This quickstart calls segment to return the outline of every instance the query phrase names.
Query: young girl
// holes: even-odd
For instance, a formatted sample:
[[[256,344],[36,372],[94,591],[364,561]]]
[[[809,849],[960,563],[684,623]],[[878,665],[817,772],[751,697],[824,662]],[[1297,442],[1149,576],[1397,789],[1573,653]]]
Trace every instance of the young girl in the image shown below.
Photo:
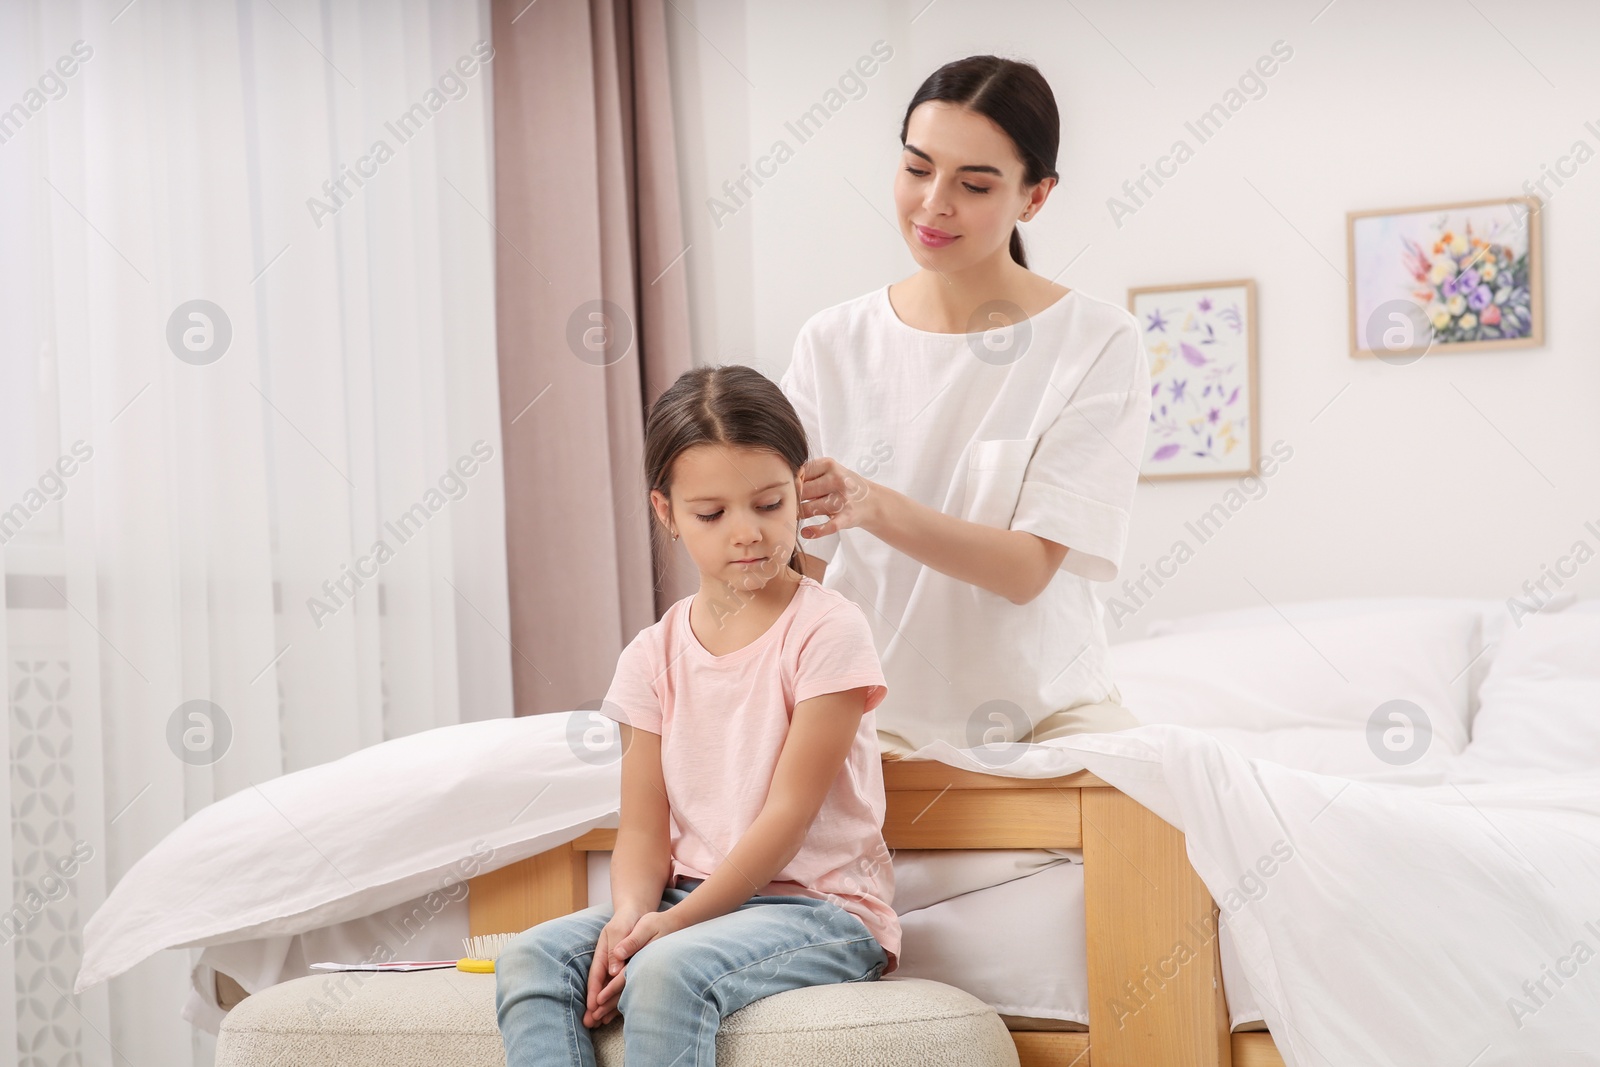
[[[697,1067],[713,1064],[721,1018],[771,993],[810,985],[874,980],[897,967],[901,928],[892,909],[893,873],[881,831],[885,802],[873,710],[887,692],[867,619],[856,605],[802,573],[798,473],[808,457],[806,435],[794,410],[777,386],[749,367],[723,366],[689,371],[659,398],[646,421],[645,466],[655,516],[674,541],[681,537],[700,573],[699,592],[679,601],[624,649],[600,714],[619,722],[623,750],[621,818],[611,865],[612,902],[539,924],[515,937],[497,961],[497,1012],[509,1067],[595,1064],[590,1030],[621,1016],[628,1064]]]

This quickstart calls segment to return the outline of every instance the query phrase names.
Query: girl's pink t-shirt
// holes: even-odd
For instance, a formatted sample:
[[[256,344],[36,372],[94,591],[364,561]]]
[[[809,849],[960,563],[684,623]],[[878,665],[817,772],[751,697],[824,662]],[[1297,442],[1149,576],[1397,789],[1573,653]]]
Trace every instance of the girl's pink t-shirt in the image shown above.
[[[808,577],[802,578],[783,614],[757,640],[724,656],[711,655],[688,625],[692,595],[673,604],[659,622],[641,631],[623,651],[600,714],[661,736],[663,772],[669,801],[673,877],[707,878],[726,858],[763,808],[796,704],[813,697],[870,686],[853,745],[797,855],[759,892],[763,895],[799,895],[833,900],[860,919],[889,956],[884,974],[897,969],[902,931],[892,906],[895,877],[882,833],[885,797],[874,710],[888,692],[868,622],[858,605]]]

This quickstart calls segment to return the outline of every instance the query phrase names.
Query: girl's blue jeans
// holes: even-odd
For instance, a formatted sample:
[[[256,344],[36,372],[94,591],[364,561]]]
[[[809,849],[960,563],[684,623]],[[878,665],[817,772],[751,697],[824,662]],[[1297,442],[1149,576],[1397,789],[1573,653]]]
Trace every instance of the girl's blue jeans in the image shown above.
[[[887,965],[887,954],[860,920],[834,902],[807,897],[755,895],[731,912],[657,938],[626,961],[624,984],[616,1005],[622,1019],[626,1063],[631,1067],[714,1067],[720,1019],[761,998],[790,989],[825,984],[877,980]],[[590,967],[601,930],[614,912],[610,905],[600,905],[542,923],[514,937],[496,961],[496,1009],[509,1067],[595,1067],[592,1033],[583,1025]],[[702,880],[684,878],[664,889],[658,912],[683,900]]]

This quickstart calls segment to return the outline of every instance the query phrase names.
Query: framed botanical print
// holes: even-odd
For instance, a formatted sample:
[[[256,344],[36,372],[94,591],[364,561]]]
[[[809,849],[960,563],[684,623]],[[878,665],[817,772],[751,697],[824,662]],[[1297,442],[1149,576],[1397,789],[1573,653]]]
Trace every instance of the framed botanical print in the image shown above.
[[[1238,476],[1258,471],[1259,453],[1255,282],[1242,280],[1134,288],[1129,291],[1129,308],[1138,320],[1150,365],[1152,386],[1150,425],[1140,469],[1146,479]]]
[[[1350,347],[1352,357],[1377,357],[1388,362],[1409,363],[1429,353],[1481,351],[1542,345],[1542,289],[1539,198],[1522,197],[1348,213],[1347,219]]]

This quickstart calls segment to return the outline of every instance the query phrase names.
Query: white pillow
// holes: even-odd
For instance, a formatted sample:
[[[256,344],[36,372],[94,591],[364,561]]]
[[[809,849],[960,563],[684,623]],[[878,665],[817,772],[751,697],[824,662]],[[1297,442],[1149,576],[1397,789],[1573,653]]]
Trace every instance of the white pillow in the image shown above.
[[[609,722],[587,711],[475,722],[434,729],[364,748],[341,759],[248,787],[195,813],[132,866],[84,926],[84,955],[74,992],[116,976],[163,949],[290,935],[350,920],[420,897],[459,900],[464,880],[572,840],[596,825],[615,825],[620,805],[620,760],[591,752],[584,729]]]
[[[1467,667],[1479,646],[1480,616],[1476,610],[1435,608],[1375,613],[1256,626],[1241,626],[1158,637],[1109,646],[1114,680],[1125,705],[1144,723],[1166,723],[1200,728],[1229,727],[1259,731],[1305,727],[1368,730],[1377,709],[1388,701],[1408,700],[1422,709],[1434,742],[1459,753],[1468,742]]]
[[[1592,770],[1600,766],[1600,613],[1588,611],[1528,617],[1520,629],[1509,632],[1482,689],[1482,706],[1472,728],[1472,743],[1457,764],[1463,769],[1488,771],[1497,768],[1555,771]]]
[[[1499,642],[1514,622],[1506,600],[1466,598],[1420,597],[1389,597],[1385,598],[1344,598],[1285,603],[1276,608],[1266,606],[1208,612],[1176,618],[1158,618],[1148,624],[1147,637],[1233,627],[1261,625],[1279,622],[1283,616],[1295,623],[1317,619],[1340,618],[1383,611],[1440,608],[1472,609],[1481,614],[1481,645],[1473,648],[1474,661],[1467,675],[1469,724],[1479,707],[1481,684],[1487,676]],[[1541,612],[1559,612],[1568,608],[1576,599],[1572,591],[1561,591],[1548,598]]]
[[[1473,609],[1481,614],[1485,643],[1502,639],[1506,626],[1515,627],[1506,599],[1419,597],[1344,598],[1282,603],[1277,608],[1266,606],[1214,611],[1173,618],[1158,618],[1151,621],[1146,632],[1147,637],[1280,622],[1283,616],[1296,623],[1317,619],[1337,618],[1395,610],[1441,609]],[[1576,602],[1575,594],[1567,590],[1550,597],[1541,611],[1553,613],[1565,610]]]

